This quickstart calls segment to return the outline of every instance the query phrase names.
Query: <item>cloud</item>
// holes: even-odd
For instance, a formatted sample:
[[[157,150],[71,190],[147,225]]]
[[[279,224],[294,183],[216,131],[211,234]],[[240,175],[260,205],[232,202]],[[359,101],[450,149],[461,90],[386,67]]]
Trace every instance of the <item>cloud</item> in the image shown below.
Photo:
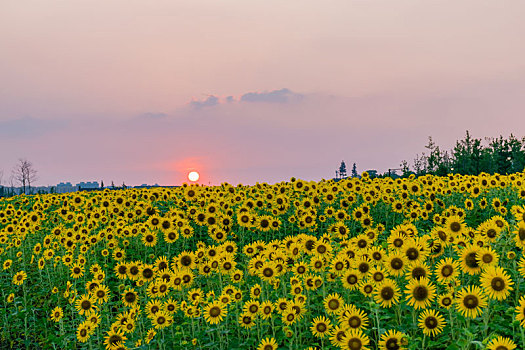
[[[164,118],[168,116],[168,114],[161,112],[148,112],[140,115],[140,117],[148,119],[157,119]]]
[[[242,95],[237,99],[231,95],[219,98],[218,96],[210,95],[205,100],[194,100],[188,103],[194,109],[200,109],[204,107],[210,107],[225,104],[229,104],[237,102],[256,102],[274,104],[283,104],[291,102],[300,101],[305,97],[305,95],[294,92],[287,88],[281,88],[283,89],[260,92],[249,92]]]
[[[197,109],[204,107],[209,107],[214,106],[219,104],[219,98],[213,95],[209,95],[208,98],[202,101],[192,101],[190,102],[190,106]]]
[[[38,119],[30,116],[26,116],[21,118],[4,120],[0,120],[0,137],[12,138],[29,137],[36,137],[65,126],[64,121]]]
[[[285,103],[289,102],[293,100],[298,100],[303,99],[304,95],[292,92],[290,89],[284,88],[283,89],[266,92],[250,92],[242,95],[240,100],[243,102],[255,102],[278,103]]]

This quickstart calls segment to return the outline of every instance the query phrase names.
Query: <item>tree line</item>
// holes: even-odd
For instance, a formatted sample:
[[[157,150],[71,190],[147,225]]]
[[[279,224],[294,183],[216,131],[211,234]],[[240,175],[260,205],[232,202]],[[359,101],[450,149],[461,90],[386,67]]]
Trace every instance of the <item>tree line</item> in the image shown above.
[[[519,139],[512,134],[507,138],[500,136],[496,138],[485,138],[484,140],[477,138],[473,138],[467,129],[464,139],[456,141],[455,146],[450,150],[443,150],[429,137],[428,143],[425,147],[426,151],[416,155],[411,169],[406,160],[402,161],[400,166],[404,175],[414,174],[417,176],[428,174],[443,176],[449,174],[476,175],[481,173],[496,174],[506,174],[524,171],[525,165],[525,137]]]
[[[3,184],[4,178],[4,174],[2,170],[0,170],[0,196],[7,196],[15,194],[15,187],[19,187],[22,193],[31,194],[32,192],[31,186],[38,179],[37,175],[37,171],[34,167],[33,163],[25,159],[19,159],[18,163],[14,166],[8,179],[6,180],[8,181],[6,185]]]

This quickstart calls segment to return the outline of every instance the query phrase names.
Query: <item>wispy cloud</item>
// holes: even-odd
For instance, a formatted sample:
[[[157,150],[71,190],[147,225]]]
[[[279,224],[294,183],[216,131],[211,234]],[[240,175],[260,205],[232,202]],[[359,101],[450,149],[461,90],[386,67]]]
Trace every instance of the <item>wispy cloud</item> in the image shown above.
[[[199,101],[200,100],[192,101],[190,102],[190,106],[194,108],[199,109],[205,107],[209,107],[214,106],[219,104],[219,98],[213,95],[208,96],[205,100]]]
[[[38,119],[30,116],[25,116],[25,117],[9,119],[0,121],[0,136],[7,138],[23,138],[40,136],[54,130],[64,127],[67,123],[63,121]]]
[[[281,88],[283,89],[259,92],[248,92],[243,94],[237,99],[231,95],[224,97],[223,98],[215,95],[209,95],[206,99],[200,100],[193,100],[188,104],[195,109],[200,109],[204,107],[210,107],[223,104],[238,103],[252,103],[256,102],[258,103],[281,104],[302,101],[306,96],[302,94],[294,92],[287,88]]]
[[[168,114],[161,112],[147,112],[140,115],[141,118],[150,119],[158,119],[165,118],[169,115]]]
[[[285,103],[303,99],[304,95],[292,92],[290,89],[285,88],[278,90],[274,90],[267,92],[250,92],[245,94],[241,96],[241,102],[254,102],[277,103]]]

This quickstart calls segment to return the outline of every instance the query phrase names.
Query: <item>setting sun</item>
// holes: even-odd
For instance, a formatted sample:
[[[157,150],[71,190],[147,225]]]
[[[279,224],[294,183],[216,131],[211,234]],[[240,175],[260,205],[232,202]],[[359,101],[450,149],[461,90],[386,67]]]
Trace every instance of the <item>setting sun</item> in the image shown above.
[[[199,173],[195,171],[193,171],[188,174],[188,179],[193,182],[198,181],[199,177]]]

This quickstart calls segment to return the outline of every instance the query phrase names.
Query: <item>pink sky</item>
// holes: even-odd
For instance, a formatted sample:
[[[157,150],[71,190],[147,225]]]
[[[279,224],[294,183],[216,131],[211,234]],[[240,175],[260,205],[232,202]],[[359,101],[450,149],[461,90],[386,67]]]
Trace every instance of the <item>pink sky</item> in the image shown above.
[[[474,137],[507,135],[525,136],[525,45],[521,44],[525,34],[525,1],[327,1],[163,1],[103,0],[79,1],[3,1],[0,5],[0,166],[5,180],[19,157],[31,160],[39,172],[40,186],[65,181],[99,181],[131,184],[180,184],[191,169],[202,172],[202,183],[246,183],[282,181],[294,176],[309,180],[332,177],[341,160],[357,164],[358,170],[396,168],[404,158],[411,162],[415,155],[423,151],[429,135],[443,148],[448,149],[469,129]]]

